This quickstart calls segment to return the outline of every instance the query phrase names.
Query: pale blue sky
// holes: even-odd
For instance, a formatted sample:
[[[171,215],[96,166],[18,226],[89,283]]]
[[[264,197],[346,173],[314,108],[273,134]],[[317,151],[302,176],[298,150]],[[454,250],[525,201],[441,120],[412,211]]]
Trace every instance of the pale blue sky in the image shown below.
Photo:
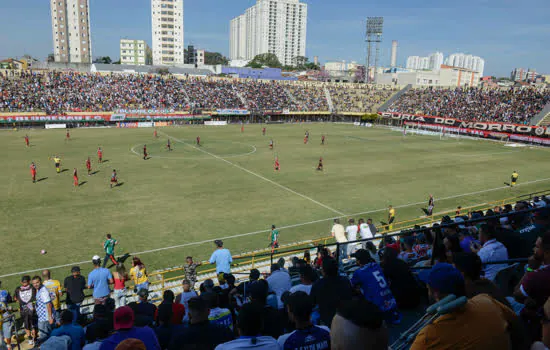
[[[391,40],[399,40],[398,63],[403,65],[408,55],[425,55],[437,50],[442,51],[446,56],[453,52],[463,52],[481,56],[486,60],[485,73],[506,77],[514,67],[534,68],[540,72],[550,74],[550,0],[464,0],[460,1],[438,0],[411,1],[407,0],[305,0],[309,5],[307,47],[307,55],[312,60],[315,55],[319,56],[321,61],[342,60],[364,62],[366,50],[364,39],[365,17],[370,16],[385,16],[384,41],[381,45],[381,63],[389,63]],[[52,51],[51,23],[48,0],[36,0],[14,1],[0,0],[0,58],[23,55],[27,53],[44,59]],[[150,13],[150,0],[90,0],[91,13],[93,56],[108,55],[115,59],[119,56],[119,38],[144,39],[151,44]],[[185,0],[185,44],[193,44],[197,47],[229,55],[229,21],[255,2],[255,0]]]

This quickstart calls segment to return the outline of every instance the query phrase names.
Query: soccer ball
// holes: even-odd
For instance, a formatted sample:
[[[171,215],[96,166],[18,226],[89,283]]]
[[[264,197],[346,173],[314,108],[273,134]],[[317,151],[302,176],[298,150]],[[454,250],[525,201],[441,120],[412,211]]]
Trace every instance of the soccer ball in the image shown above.
[[[41,253],[43,255],[47,253],[47,251],[45,250],[41,250],[40,254]]]

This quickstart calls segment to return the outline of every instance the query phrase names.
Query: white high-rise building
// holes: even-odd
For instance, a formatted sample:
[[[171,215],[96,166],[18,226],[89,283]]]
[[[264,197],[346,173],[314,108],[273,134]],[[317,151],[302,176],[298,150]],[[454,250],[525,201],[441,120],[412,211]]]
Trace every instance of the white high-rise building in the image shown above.
[[[439,70],[444,61],[444,57],[443,53],[439,52],[435,52],[435,53],[430,54],[429,59],[430,63],[429,65],[431,70]]]
[[[152,30],[152,43],[153,65],[173,65],[184,64],[184,0],[151,0]]]
[[[275,54],[283,65],[295,65],[294,59],[298,56],[305,56],[306,52],[307,12],[307,4],[301,3],[297,0],[258,0],[255,5],[247,9],[244,14],[233,19],[230,23],[230,56],[231,60],[242,59],[252,60],[257,54],[271,53]]]
[[[426,57],[414,56],[409,56],[407,60],[406,69],[422,70],[438,70],[443,62],[443,53],[437,52]]]
[[[410,56],[407,58],[406,67],[408,69],[418,69],[419,65],[420,57],[418,56]]]
[[[89,0],[51,0],[50,4],[54,53],[54,58],[56,62],[71,63],[92,63],[92,53],[90,33]]]
[[[454,53],[448,56],[445,62],[446,65],[454,67],[458,67],[468,69],[480,73],[480,76],[483,76],[485,61],[480,57],[462,53]]]

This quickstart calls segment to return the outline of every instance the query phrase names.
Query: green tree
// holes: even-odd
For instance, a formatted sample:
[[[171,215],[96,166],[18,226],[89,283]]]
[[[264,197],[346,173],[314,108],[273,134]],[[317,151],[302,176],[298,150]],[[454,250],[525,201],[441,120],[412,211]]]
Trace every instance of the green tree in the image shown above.
[[[108,56],[103,56],[105,57],[97,57],[93,62],[93,63],[110,64],[112,63],[112,59]]]
[[[310,70],[320,70],[320,66],[319,65],[312,62],[309,62],[304,65],[304,67],[305,69]]]
[[[294,66],[299,69],[305,69],[305,65],[307,64],[309,60],[307,57],[303,56],[295,56],[293,60]]]
[[[47,62],[50,63],[55,62],[55,57],[53,53],[50,53],[47,58]]]
[[[217,52],[205,52],[205,64],[208,65],[228,65],[229,61],[227,57],[223,56],[221,53]]]
[[[265,54],[260,54],[255,56],[254,59],[247,64],[247,67],[256,68],[268,67],[273,68],[282,68],[282,65],[275,54],[271,53],[263,53]]]
[[[119,60],[111,63],[115,64],[121,64],[121,60],[119,59]]]

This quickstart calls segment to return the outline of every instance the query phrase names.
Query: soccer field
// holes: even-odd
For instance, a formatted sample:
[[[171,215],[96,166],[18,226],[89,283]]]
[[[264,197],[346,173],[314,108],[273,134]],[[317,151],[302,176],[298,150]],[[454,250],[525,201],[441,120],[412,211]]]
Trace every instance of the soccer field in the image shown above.
[[[25,148],[24,137],[26,130],[1,132],[0,147],[6,156],[0,177],[1,209],[0,228],[2,255],[0,275],[5,287],[14,288],[21,272],[77,262],[89,262],[95,253],[103,257],[101,243],[107,232],[120,241],[117,252],[137,252],[150,270],[183,264],[186,255],[193,255],[196,260],[206,260],[214,248],[212,240],[223,237],[226,246],[235,254],[267,247],[270,224],[281,227],[280,244],[328,235],[333,217],[373,218],[376,224],[386,219],[388,204],[397,207],[397,221],[420,217],[429,193],[435,194],[437,212],[550,188],[550,168],[547,149],[511,148],[499,143],[476,140],[442,140],[433,136],[406,135],[385,129],[333,124],[299,125],[267,125],[267,136],[262,136],[260,125],[246,125],[243,133],[238,125],[218,127],[190,126],[159,129],[159,139],[153,139],[153,129],[71,129],[71,141],[65,141],[65,130],[28,130],[31,147]],[[520,172],[519,186],[511,189],[504,186],[513,170]],[[113,169],[117,170],[121,186],[111,189],[108,182]],[[29,167],[33,160],[37,165],[39,182],[32,184]],[[53,161],[48,158],[59,154],[64,172],[56,174]],[[69,274],[70,266],[53,270],[54,278],[61,279]],[[81,186],[73,188],[72,170],[78,168]],[[96,152],[99,146],[103,147],[105,163],[98,165]],[[86,175],[85,160],[90,155],[94,175]],[[143,161],[141,152],[145,143],[152,158]],[[273,166],[275,156],[279,157],[282,171],[274,172]],[[320,156],[324,159],[324,172],[315,171]],[[173,152],[165,150],[167,137],[172,138]],[[306,129],[310,132],[310,143],[304,144],[303,139]],[[194,145],[196,136],[201,136],[201,148]],[[320,146],[321,134],[326,134],[326,145]],[[273,151],[268,148],[270,138],[276,143]],[[81,265],[87,274],[90,263]],[[48,250],[46,255],[39,254],[41,249]]]

